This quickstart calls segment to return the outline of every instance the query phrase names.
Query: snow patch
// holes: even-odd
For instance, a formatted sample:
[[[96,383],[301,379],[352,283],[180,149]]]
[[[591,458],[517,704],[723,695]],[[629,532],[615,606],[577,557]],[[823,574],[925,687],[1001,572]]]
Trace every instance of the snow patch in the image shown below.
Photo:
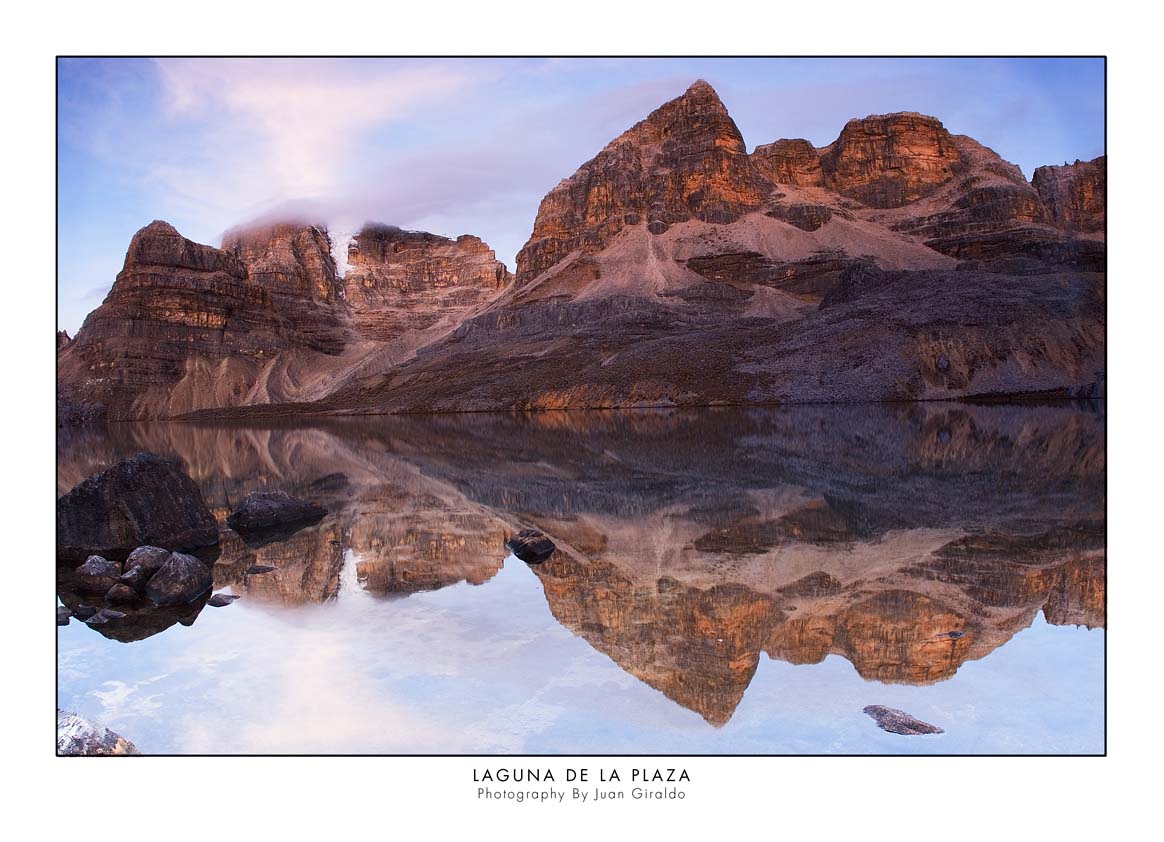
[[[339,231],[330,234],[331,244],[331,253],[335,262],[338,279],[343,279],[350,267],[348,260],[348,248],[356,236],[351,232]]]

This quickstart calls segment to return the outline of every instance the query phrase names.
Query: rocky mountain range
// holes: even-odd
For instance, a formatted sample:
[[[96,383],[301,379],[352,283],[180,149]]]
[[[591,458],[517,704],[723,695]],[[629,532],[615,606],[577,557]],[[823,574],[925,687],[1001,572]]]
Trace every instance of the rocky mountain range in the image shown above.
[[[313,220],[271,220],[229,231],[218,248],[192,242],[159,220],[135,234],[112,290],[72,339],[58,332],[58,402],[60,420],[209,416],[701,405],[1045,396],[1102,396],[1105,373],[1106,159],[1039,168],[1028,183],[1018,168],[967,136],[952,135],[936,118],[904,112],[851,120],[828,147],[789,138],[759,145],[751,152],[713,87],[701,80],[615,139],[544,197],[513,276],[484,241],[470,234],[454,239],[370,223],[347,243],[343,272],[333,256],[345,248]]]

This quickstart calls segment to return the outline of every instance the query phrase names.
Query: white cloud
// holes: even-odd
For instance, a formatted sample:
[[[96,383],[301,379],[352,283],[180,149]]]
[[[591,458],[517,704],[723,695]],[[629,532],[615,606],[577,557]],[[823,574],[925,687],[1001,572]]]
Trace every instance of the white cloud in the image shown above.
[[[189,127],[191,143],[176,147],[143,141],[146,178],[181,202],[184,214],[204,221],[236,219],[283,201],[345,194],[359,184],[369,134],[415,118],[417,114],[464,94],[482,79],[464,66],[447,63],[366,63],[324,60],[166,59],[157,61],[163,96],[160,128],[168,133]]]

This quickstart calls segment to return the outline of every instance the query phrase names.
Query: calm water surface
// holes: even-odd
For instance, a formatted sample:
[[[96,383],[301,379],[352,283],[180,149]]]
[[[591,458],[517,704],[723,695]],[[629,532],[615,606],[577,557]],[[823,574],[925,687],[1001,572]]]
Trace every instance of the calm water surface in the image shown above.
[[[798,408],[786,410],[383,417],[252,427],[181,424],[125,424],[64,432],[58,443],[59,492],[125,456],[145,450],[180,457],[220,520],[252,490],[281,489],[328,506],[324,520],[270,543],[253,547],[225,528],[214,561],[215,590],[243,597],[223,609],[198,603],[176,612],[132,605],[125,619],[92,628],[75,620],[58,630],[58,705],[109,726],[148,753],[360,752],[383,753],[1091,753],[1104,751],[1105,422],[1101,406],[980,407],[930,405]],[[861,710],[870,703],[897,707],[946,730],[941,736],[903,737],[881,731]],[[505,538],[526,525],[544,530],[560,551],[542,566],[530,567],[506,553]],[[67,565],[58,570],[59,598],[70,607],[79,601]]]

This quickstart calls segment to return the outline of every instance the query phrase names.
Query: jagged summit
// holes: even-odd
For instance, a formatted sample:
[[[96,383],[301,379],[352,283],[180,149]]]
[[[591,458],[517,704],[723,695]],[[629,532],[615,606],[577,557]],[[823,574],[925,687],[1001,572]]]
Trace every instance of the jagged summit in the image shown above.
[[[543,199],[529,240],[517,256],[518,284],[526,283],[576,249],[588,254],[601,250],[625,227],[644,226],[653,234],[661,234],[672,225],[691,219],[716,223],[731,222],[760,206],[772,188],[749,161],[742,135],[713,88],[700,79],[682,95],[666,103],[610,143]]]

